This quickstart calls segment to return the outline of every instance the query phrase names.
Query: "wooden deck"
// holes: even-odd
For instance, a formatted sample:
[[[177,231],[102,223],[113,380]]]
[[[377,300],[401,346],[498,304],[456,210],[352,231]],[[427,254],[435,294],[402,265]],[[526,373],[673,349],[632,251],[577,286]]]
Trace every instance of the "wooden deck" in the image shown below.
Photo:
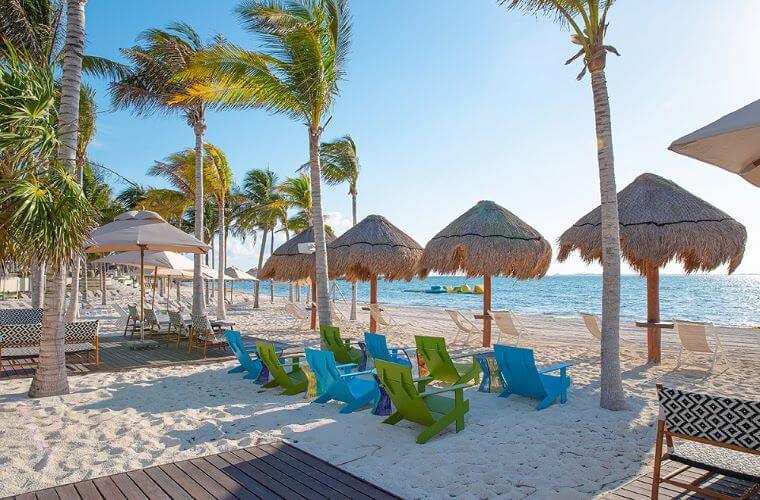
[[[707,490],[731,497],[753,499],[760,499],[760,486],[749,482],[718,475],[702,484]],[[642,500],[651,498],[652,473],[651,471],[638,477],[603,496],[604,499],[615,500]],[[660,484],[659,499],[705,499],[710,498],[667,484]],[[693,468],[679,475],[680,480],[691,482],[706,471]],[[669,462],[663,464],[663,475],[672,472],[683,465]]]
[[[180,349],[176,349],[176,341],[168,344],[159,337],[155,339],[160,345],[157,349],[133,350],[128,347],[129,337],[118,335],[104,335],[99,338],[100,364],[98,371],[118,371],[132,368],[154,366],[164,366],[174,364],[201,363],[219,361],[225,361],[233,358],[231,351],[219,349],[209,349],[205,360],[201,351],[194,349],[193,353],[188,353],[187,343],[183,343]],[[34,372],[34,359],[24,359],[12,360],[4,359],[0,365],[0,379],[31,377]],[[88,373],[96,370],[93,360],[89,363],[77,355],[69,355],[67,359],[67,367],[69,374]]]
[[[267,499],[279,498],[296,499],[304,498],[335,499],[394,499],[398,497],[297,448],[282,442],[278,442],[214,455],[73,483],[11,497],[20,500],[59,499],[63,500],[132,499]]]

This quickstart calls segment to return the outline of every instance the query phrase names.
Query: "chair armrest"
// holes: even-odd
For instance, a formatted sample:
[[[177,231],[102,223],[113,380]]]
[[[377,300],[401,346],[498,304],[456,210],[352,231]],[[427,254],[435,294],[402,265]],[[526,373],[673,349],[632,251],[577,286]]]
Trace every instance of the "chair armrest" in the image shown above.
[[[451,360],[452,359],[459,359],[467,357],[471,357],[475,355],[476,354],[470,353],[468,354],[466,354],[450,355]]]
[[[434,380],[433,377],[429,376],[424,376],[426,377],[413,378],[412,381],[413,383],[424,382],[430,382]]]
[[[305,354],[303,353],[296,353],[294,354],[289,354],[281,355],[278,357],[282,360],[286,359],[293,358],[297,359],[305,356]]]
[[[337,369],[341,369],[350,367],[357,366],[357,363],[348,363],[344,364],[336,365],[336,367]]]
[[[342,378],[349,378],[361,375],[365,375],[372,374],[374,373],[374,369],[370,369],[370,370],[361,371],[342,374],[341,375]]]
[[[563,369],[573,366],[573,363],[567,362],[563,363],[560,363],[541,369],[538,370],[539,373],[546,373]]]
[[[431,395],[435,395],[447,392],[451,392],[465,389],[474,385],[472,384],[458,384],[430,391],[426,391],[419,394],[423,398]]]

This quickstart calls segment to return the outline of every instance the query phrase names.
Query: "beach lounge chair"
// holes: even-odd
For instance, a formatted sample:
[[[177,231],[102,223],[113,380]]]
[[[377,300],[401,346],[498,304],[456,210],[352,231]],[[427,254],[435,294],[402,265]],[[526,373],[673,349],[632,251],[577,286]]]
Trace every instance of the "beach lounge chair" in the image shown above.
[[[221,332],[213,328],[207,315],[191,315],[192,323],[192,330],[188,347],[188,352],[192,352],[193,345],[203,349],[203,356],[206,357],[208,348],[226,348],[227,344],[226,339]]]
[[[379,327],[391,333],[402,334],[405,328],[417,328],[416,324],[412,322],[400,322],[390,315],[388,311],[383,309],[380,304],[370,304],[369,309],[370,315],[375,321]]]
[[[153,309],[146,308],[144,311],[146,328],[145,333],[147,335],[159,335],[166,334],[168,329],[164,329],[164,326]]]
[[[418,435],[416,440],[417,444],[424,444],[431,438],[445,430],[449,425],[455,424],[456,433],[464,429],[464,416],[469,410],[469,401],[464,399],[463,390],[471,384],[458,384],[444,388],[420,392],[414,384],[421,379],[412,379],[411,367],[400,364],[377,360],[375,368],[380,382],[390,398],[396,411],[382,422],[393,425],[402,420],[407,420],[424,426],[425,430]],[[440,395],[449,392],[454,392],[454,399],[446,397]]]
[[[350,347],[350,339],[344,340],[340,338],[340,331],[338,327],[328,326],[320,326],[320,333],[321,341],[327,350],[331,351],[334,355],[337,362],[343,364],[350,363],[363,364],[364,354],[361,349]]]
[[[544,409],[555,403],[558,398],[563,405],[567,400],[567,391],[572,381],[567,375],[567,369],[573,363],[560,363],[540,370],[536,368],[533,350],[524,348],[496,344],[494,348],[495,357],[501,374],[502,382],[505,388],[500,397],[507,397],[513,394],[541,400],[536,407],[537,411]],[[558,370],[561,372],[559,376],[547,374]]]
[[[591,351],[598,352],[602,336],[601,326],[601,322],[598,316],[590,313],[585,313],[581,312],[579,314],[582,318],[586,327],[592,338],[590,339],[588,349]],[[643,350],[632,342],[628,342],[622,339],[619,340],[620,352],[627,355],[640,357],[644,355]]]
[[[658,421],[651,498],[656,500],[659,496],[660,484],[665,483],[711,498],[732,498],[702,487],[703,483],[719,474],[754,483],[760,483],[760,434],[757,429],[760,418],[760,402],[735,399],[688,392],[666,388],[658,384],[657,388],[660,407],[660,417]],[[692,467],[708,471],[693,480],[679,480],[678,476]],[[669,460],[684,466],[662,477],[661,472],[662,462]],[[668,449],[663,450],[664,443]],[[669,498],[673,495],[668,491]]]
[[[688,362],[694,356],[702,355],[712,357],[710,371],[713,371],[718,361],[725,361],[725,357],[723,351],[719,338],[712,324],[679,320],[675,320],[673,324],[681,344],[676,368],[680,367],[685,357]],[[708,342],[708,329],[713,338],[714,346],[711,348]]]
[[[515,343],[514,345],[519,345],[521,340],[525,340],[526,334],[526,330],[511,311],[490,311],[491,316],[498,329],[499,333],[497,337],[496,343],[500,343],[501,337],[502,334],[513,339]]]
[[[180,313],[170,310],[168,312],[169,320],[169,324],[167,328],[166,339],[167,343],[175,339],[177,342],[177,349],[179,349],[182,341],[189,341],[190,337],[189,330],[189,326],[182,317]]]
[[[374,360],[379,360],[396,363],[408,366],[412,366],[413,364],[405,348],[393,348],[389,349],[387,345],[387,340],[385,335],[367,332],[364,332],[366,350]],[[404,357],[399,356],[402,352]]]
[[[293,328],[296,329],[301,329],[309,327],[310,321],[310,313],[302,308],[297,304],[293,302],[287,302],[285,306],[286,312],[294,319]]]
[[[138,335],[140,333],[141,325],[140,316],[135,305],[131,304],[128,304],[129,317],[124,330],[124,336],[126,336],[128,330],[132,329],[131,330],[130,339],[137,333]]]
[[[295,395],[305,391],[308,386],[308,381],[306,375],[299,365],[299,359],[304,355],[296,354],[277,357],[273,344],[262,341],[256,341],[256,347],[259,357],[270,373],[272,380],[263,385],[264,388],[282,387],[281,395]],[[287,359],[291,359],[291,368],[290,372],[286,372],[283,362]]]
[[[125,310],[121,305],[114,303],[112,307],[116,312],[119,316],[119,319],[116,321],[115,328],[119,330],[123,330],[126,332],[127,327],[130,316],[128,311]]]
[[[331,351],[326,351],[310,349],[305,349],[305,355],[308,363],[315,376],[321,394],[312,402],[321,404],[333,400],[344,402],[346,406],[341,409],[340,413],[351,413],[369,404],[376,406],[380,399],[380,393],[377,383],[374,379],[363,379],[358,377],[372,374],[373,370],[351,372],[350,369],[357,366],[355,363],[337,365],[334,355]],[[344,373],[340,374],[339,369],[345,369]]]
[[[454,359],[467,357],[471,358],[470,363],[454,363],[446,348],[444,337],[424,336],[415,336],[415,340],[418,355],[422,357],[429,374],[432,379],[451,384],[462,384],[470,381],[477,382],[479,378],[480,370],[479,364],[475,361],[474,356],[465,354],[465,355],[454,356]]]
[[[458,329],[453,341],[455,344],[461,332],[466,334],[465,340],[465,344],[469,343],[470,336],[474,334],[478,337],[482,337],[482,330],[469,319],[459,311],[447,309],[445,311],[450,317]]]
[[[245,379],[257,381],[261,374],[265,364],[259,359],[252,359],[242,340],[240,332],[232,330],[225,330],[224,333],[230,348],[238,359],[240,365],[229,370],[228,373],[247,373],[242,377]]]

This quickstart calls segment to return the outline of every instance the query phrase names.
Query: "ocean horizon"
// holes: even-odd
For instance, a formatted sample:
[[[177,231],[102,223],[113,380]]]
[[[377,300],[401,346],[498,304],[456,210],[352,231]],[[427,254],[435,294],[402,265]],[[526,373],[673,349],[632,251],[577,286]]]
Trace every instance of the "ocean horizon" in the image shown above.
[[[711,322],[722,325],[745,326],[760,326],[760,274],[739,274],[731,275],[705,274],[684,275],[680,274],[663,274],[660,280],[660,304],[662,320],[679,319]],[[510,310],[520,314],[565,317],[577,317],[579,312],[601,313],[602,274],[555,274],[536,280],[519,281],[511,278],[492,278],[492,310]],[[461,286],[466,283],[471,289],[476,285],[482,285],[482,278],[467,278],[463,276],[430,276],[424,280],[415,279],[410,282],[394,282],[378,281],[378,302],[395,305],[441,308],[475,311],[482,308],[482,295],[430,294],[421,292],[435,285]],[[627,321],[645,320],[646,316],[646,279],[637,275],[622,275],[621,280],[621,319]],[[337,286],[337,301],[350,302],[350,281],[336,280]],[[359,282],[358,287],[358,301],[367,303],[369,299],[369,283]],[[234,290],[250,292],[254,289],[251,282],[235,282]],[[275,284],[274,291],[276,296],[288,296],[289,285]],[[269,294],[269,282],[262,282],[261,292],[264,296]]]

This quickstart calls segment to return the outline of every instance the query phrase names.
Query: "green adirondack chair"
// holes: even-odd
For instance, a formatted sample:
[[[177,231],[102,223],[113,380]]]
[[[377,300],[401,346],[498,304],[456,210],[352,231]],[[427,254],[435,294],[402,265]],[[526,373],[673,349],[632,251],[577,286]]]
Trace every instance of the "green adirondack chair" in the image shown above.
[[[298,354],[283,356],[278,358],[274,347],[271,343],[260,341],[256,341],[256,347],[259,358],[269,370],[272,380],[261,386],[265,388],[281,387],[283,390],[281,394],[286,395],[293,395],[301,393],[307,389],[308,383],[306,375],[299,365],[299,358],[303,356]],[[291,372],[286,372],[281,361],[287,358],[293,358]]]
[[[469,410],[469,401],[464,399],[463,390],[471,384],[459,384],[439,389],[422,392],[418,392],[409,366],[380,360],[375,360],[376,375],[397,410],[383,422],[393,425],[402,420],[408,420],[424,426],[425,430],[418,435],[416,440],[417,444],[424,444],[432,437],[442,432],[445,428],[454,423],[458,432],[464,429],[464,416]],[[454,392],[454,399],[439,395],[447,392]]]
[[[350,340],[342,340],[340,336],[340,332],[338,327],[330,326],[320,326],[320,332],[321,340],[327,350],[332,352],[338,364],[343,364],[352,363],[361,364],[363,357],[363,352],[359,349],[350,347]]]
[[[473,355],[464,355],[459,357],[471,357],[471,363],[454,363],[446,348],[445,339],[441,337],[427,336],[415,336],[415,340],[418,354],[422,357],[432,379],[451,384],[461,384],[471,381],[477,383],[479,378],[480,368]]]

